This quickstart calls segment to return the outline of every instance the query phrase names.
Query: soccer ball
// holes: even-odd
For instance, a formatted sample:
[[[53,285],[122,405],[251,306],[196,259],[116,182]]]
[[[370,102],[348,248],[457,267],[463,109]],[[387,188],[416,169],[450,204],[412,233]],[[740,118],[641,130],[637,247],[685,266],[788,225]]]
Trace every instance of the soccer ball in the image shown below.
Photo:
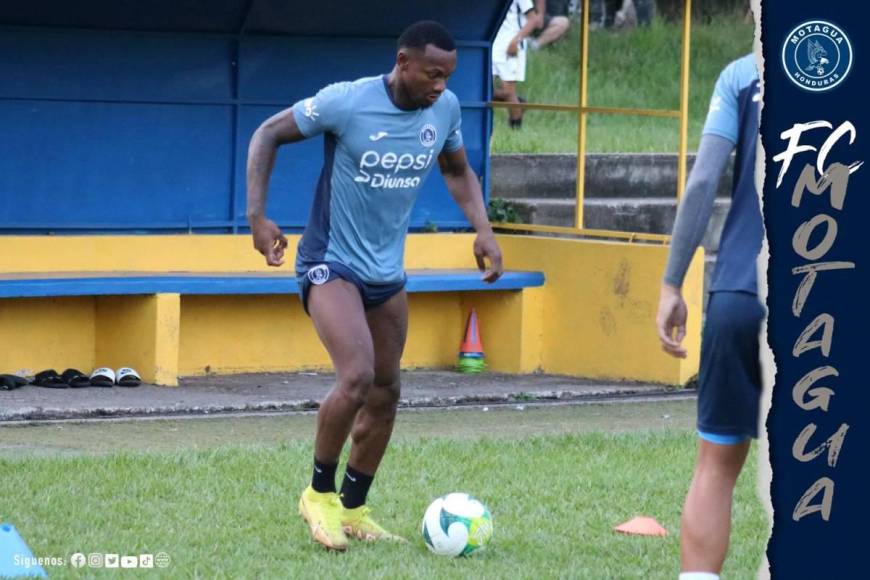
[[[493,526],[491,514],[484,504],[466,493],[450,493],[433,501],[426,510],[422,525],[422,534],[427,547],[435,554],[454,557],[459,556],[467,556],[481,549],[490,541],[493,531]]]

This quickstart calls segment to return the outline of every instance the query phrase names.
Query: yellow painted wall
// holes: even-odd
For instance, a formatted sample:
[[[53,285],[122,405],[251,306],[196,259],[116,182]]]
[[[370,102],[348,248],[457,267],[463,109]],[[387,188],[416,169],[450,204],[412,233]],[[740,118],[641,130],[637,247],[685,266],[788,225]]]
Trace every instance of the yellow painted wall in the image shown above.
[[[97,327],[95,365],[106,366],[116,370],[122,367],[131,367],[137,370],[146,382],[173,386],[177,384],[180,298],[178,294],[163,294],[159,295],[101,296],[96,298],[96,313]]]
[[[216,271],[280,271],[266,266],[265,259],[253,248],[250,235],[173,235],[161,236],[140,235],[132,236],[0,236],[0,272],[14,272],[173,271],[203,272]],[[461,268],[476,267],[472,252],[473,236],[466,234],[417,234],[409,236],[406,246],[406,268]],[[292,274],[298,235],[290,235],[285,264],[279,269]]]
[[[331,362],[297,296],[182,296],[179,367],[181,375],[200,375],[209,373],[273,372],[331,368]],[[409,333],[402,364],[406,368],[450,367],[455,364],[463,328],[465,315],[455,294],[431,293],[409,295]]]
[[[545,287],[515,292],[413,294],[410,298],[409,338],[402,364],[406,367],[453,367],[469,308],[477,308],[490,370],[509,372],[544,372],[602,378],[683,383],[698,371],[703,257],[700,250],[694,259],[684,289],[690,311],[687,341],[690,357],[681,362],[661,352],[654,327],[660,281],[668,252],[666,246],[544,237],[500,235],[506,268],[545,271]],[[329,360],[296,296],[159,296],[0,300],[0,320],[6,333],[16,338],[0,351],[0,372],[74,366],[86,371],[96,365],[137,367],[147,379],[172,384],[175,375],[292,370],[329,367]],[[0,272],[105,271],[272,271],[252,248],[249,236],[9,236],[0,238]],[[475,268],[471,234],[419,234],[409,236],[406,247],[406,268]],[[284,271],[291,275],[297,237],[292,236]]]
[[[530,373],[541,369],[542,365],[543,295],[538,287],[519,292],[467,293],[462,296],[463,330],[468,311],[474,308],[478,315],[481,338],[486,355],[488,370],[511,373]]]
[[[10,373],[29,375],[52,367],[60,374],[67,368],[75,368],[88,374],[95,364],[95,301],[93,297],[68,297],[64,298],[32,298],[0,299],[0,373]]]
[[[511,268],[544,270],[548,279],[541,290],[544,296],[542,366],[546,372],[600,378],[620,378],[676,384],[684,382],[697,372],[700,346],[701,292],[703,257],[699,250],[692,263],[684,290],[689,298],[690,313],[685,344],[689,351],[689,358],[682,361],[671,357],[661,351],[654,325],[662,274],[667,258],[667,248],[659,245],[534,237],[504,236],[499,239]]]
[[[181,375],[201,375],[209,372],[224,373],[294,370],[305,368],[330,368],[330,362],[327,352],[320,342],[311,322],[305,314],[297,296],[182,296],[179,359],[179,371]]]
[[[406,368],[450,367],[456,364],[457,356],[463,330],[463,313],[456,295],[443,293],[409,294],[409,325],[408,338],[401,364]]]

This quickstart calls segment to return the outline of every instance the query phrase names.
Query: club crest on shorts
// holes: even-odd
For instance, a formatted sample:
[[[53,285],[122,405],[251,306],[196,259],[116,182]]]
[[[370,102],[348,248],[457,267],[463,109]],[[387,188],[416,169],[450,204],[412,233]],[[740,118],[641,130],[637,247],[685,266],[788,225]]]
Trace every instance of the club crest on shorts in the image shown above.
[[[832,89],[843,81],[851,70],[853,55],[851,43],[841,28],[829,22],[821,20],[811,20],[803,23],[793,29],[785,39],[782,50],[782,64],[790,80],[798,86],[808,91],[819,92]]]
[[[431,124],[427,124],[422,127],[420,134],[420,140],[421,144],[425,147],[430,147],[436,143],[437,139],[437,132],[435,127]]]
[[[310,282],[315,285],[321,285],[325,283],[329,280],[330,272],[329,267],[325,264],[320,264],[308,270],[307,275]]]

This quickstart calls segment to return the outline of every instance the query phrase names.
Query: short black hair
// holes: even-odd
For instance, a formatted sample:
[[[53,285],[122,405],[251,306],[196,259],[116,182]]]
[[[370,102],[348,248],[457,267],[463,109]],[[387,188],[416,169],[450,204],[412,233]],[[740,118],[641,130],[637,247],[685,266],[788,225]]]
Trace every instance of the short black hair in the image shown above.
[[[429,20],[415,22],[407,27],[400,36],[397,43],[399,49],[406,48],[418,49],[424,52],[426,45],[431,44],[442,50],[448,51],[452,51],[456,48],[454,39],[448,30],[438,22]]]

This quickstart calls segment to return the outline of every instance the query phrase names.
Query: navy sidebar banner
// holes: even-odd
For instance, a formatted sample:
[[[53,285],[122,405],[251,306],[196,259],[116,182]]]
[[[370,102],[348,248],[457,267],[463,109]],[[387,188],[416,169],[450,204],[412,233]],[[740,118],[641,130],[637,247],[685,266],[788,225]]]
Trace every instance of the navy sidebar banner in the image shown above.
[[[767,421],[773,471],[772,490],[775,529],[767,550],[773,578],[836,578],[867,574],[868,562],[865,539],[870,519],[870,431],[870,387],[867,380],[870,356],[867,350],[870,248],[865,235],[870,229],[870,168],[861,163],[870,158],[867,142],[870,135],[870,98],[865,94],[870,70],[868,3],[843,0],[762,0],[762,38],[764,62],[764,102],[761,130],[767,160],[763,192],[765,221],[771,256],[768,272],[769,340],[777,367],[772,409]]]

